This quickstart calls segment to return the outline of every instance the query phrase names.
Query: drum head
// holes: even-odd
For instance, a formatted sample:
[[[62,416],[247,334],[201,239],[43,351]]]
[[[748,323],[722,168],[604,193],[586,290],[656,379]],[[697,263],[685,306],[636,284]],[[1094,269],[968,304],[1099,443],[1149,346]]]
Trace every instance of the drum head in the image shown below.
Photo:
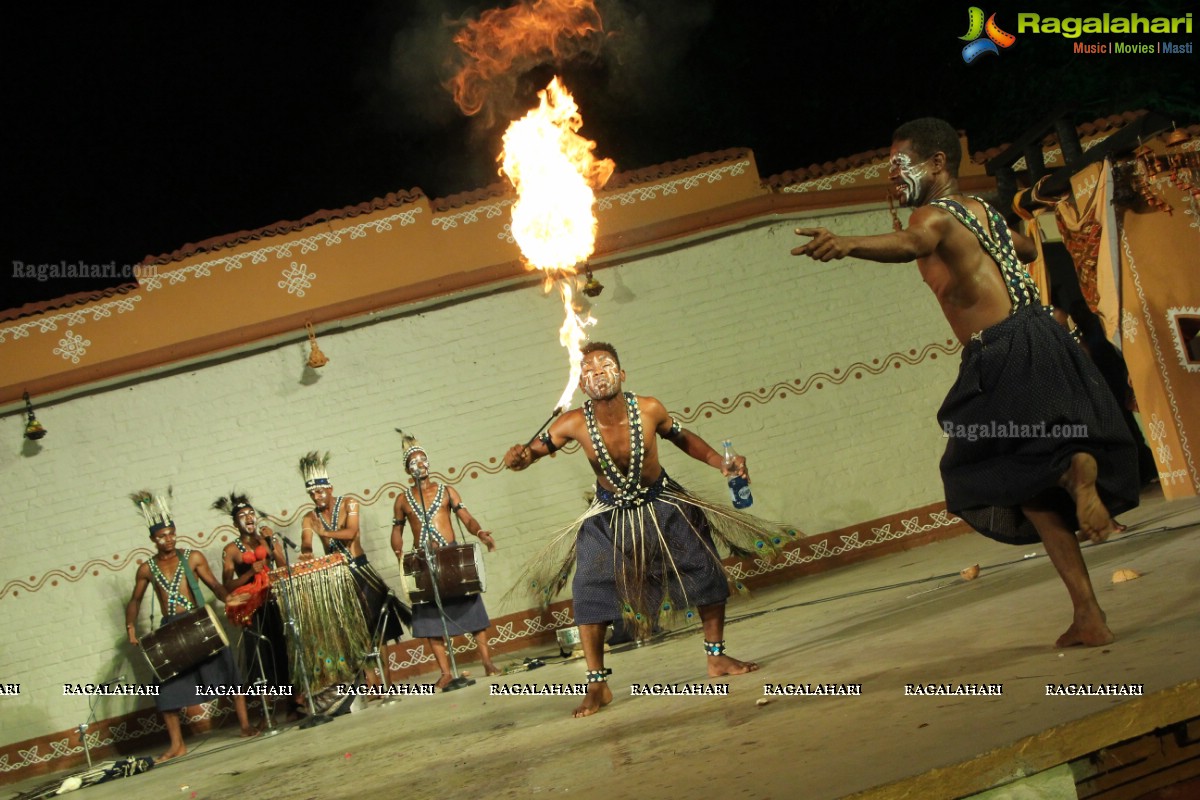
[[[224,646],[229,646],[229,640],[226,632],[220,622],[216,612],[212,605],[205,605],[204,609],[211,621],[214,629]]]
[[[486,575],[484,559],[484,547],[476,541],[473,545],[473,554],[477,577],[480,588],[479,589],[480,593],[486,592]]]

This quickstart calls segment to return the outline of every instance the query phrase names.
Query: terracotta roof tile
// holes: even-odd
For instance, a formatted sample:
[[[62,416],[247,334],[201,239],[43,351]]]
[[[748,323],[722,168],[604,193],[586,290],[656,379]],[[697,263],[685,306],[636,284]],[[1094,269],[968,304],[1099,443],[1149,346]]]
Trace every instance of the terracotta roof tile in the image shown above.
[[[717,151],[702,153],[685,158],[643,168],[614,174],[604,188],[606,192],[657,181],[717,164],[726,163],[750,157],[751,151],[747,148],[730,148]]]
[[[28,303],[19,307],[0,311],[0,322],[5,322],[28,316],[32,316],[51,311],[60,310],[127,293],[135,290],[139,287],[135,281],[104,289],[74,293],[53,299]]]
[[[317,223],[349,218],[383,209],[407,205],[424,198],[424,194],[418,187],[397,193],[391,193],[373,200],[342,208],[321,210],[295,221],[284,220],[257,229],[233,233],[207,239],[197,243],[189,243],[174,251],[156,256],[147,256],[141,263],[147,265],[162,265],[182,260],[198,253],[202,253],[292,232]]]
[[[784,172],[764,179],[764,185],[772,189],[778,189],[798,183],[854,169],[886,158],[890,151],[890,146],[860,153],[822,164],[815,164]]]
[[[504,182],[496,182],[485,187],[451,195],[444,198],[439,198],[431,201],[431,208],[436,213],[451,211],[463,207],[503,197],[511,193],[511,185]]]

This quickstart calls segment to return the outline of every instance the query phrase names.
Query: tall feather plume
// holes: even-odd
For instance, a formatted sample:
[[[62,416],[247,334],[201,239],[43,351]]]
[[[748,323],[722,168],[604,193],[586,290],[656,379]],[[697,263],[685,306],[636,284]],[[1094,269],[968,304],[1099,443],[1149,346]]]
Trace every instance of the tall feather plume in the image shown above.
[[[395,428],[395,431],[401,435],[403,459],[406,470],[407,469],[409,457],[416,451],[425,452],[424,448],[420,444],[416,437],[406,432],[399,428]]]

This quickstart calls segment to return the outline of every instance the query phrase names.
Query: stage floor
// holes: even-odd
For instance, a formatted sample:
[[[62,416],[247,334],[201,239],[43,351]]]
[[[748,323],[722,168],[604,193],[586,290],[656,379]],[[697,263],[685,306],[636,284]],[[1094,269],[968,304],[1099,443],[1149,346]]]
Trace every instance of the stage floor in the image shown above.
[[[227,731],[196,738],[190,755],[134,777],[81,790],[86,800],[129,797],[230,798],[556,797],[655,798],[722,796],[745,798],[837,798],[864,791],[866,797],[956,798],[1051,767],[1200,712],[1200,501],[1165,502],[1156,490],[1145,495],[1142,507],[1122,518],[1131,530],[1084,553],[1117,642],[1104,648],[1058,650],[1052,645],[1071,620],[1068,596],[1040,546],[1009,548],[973,534],[757,591],[751,598],[731,600],[726,635],[730,654],[763,665],[756,674],[706,682],[700,631],[685,632],[609,656],[615,702],[593,718],[572,720],[573,697],[489,696],[489,685],[571,684],[583,681],[582,660],[485,680],[456,692],[375,705],[309,730],[290,728],[271,738],[242,741]],[[764,699],[764,684],[861,684],[861,696],[777,696]],[[631,696],[631,685],[693,683],[728,684],[728,696]],[[1141,684],[1145,696],[1047,696],[1047,684]],[[905,695],[906,684],[1002,684],[1002,696]],[[1115,585],[1110,576],[1119,568],[1137,569],[1144,577]],[[503,656],[499,664],[555,652],[552,647]],[[975,563],[983,567],[977,580],[964,582],[957,572]]]

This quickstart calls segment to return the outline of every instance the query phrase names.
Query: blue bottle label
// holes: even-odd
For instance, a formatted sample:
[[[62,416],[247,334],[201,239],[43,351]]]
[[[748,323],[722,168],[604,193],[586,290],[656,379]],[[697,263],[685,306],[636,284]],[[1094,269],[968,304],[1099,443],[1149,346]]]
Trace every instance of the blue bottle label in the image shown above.
[[[728,483],[731,493],[732,499],[732,503],[735,508],[746,508],[751,506],[753,502],[751,490],[746,479],[739,476],[729,478]]]

